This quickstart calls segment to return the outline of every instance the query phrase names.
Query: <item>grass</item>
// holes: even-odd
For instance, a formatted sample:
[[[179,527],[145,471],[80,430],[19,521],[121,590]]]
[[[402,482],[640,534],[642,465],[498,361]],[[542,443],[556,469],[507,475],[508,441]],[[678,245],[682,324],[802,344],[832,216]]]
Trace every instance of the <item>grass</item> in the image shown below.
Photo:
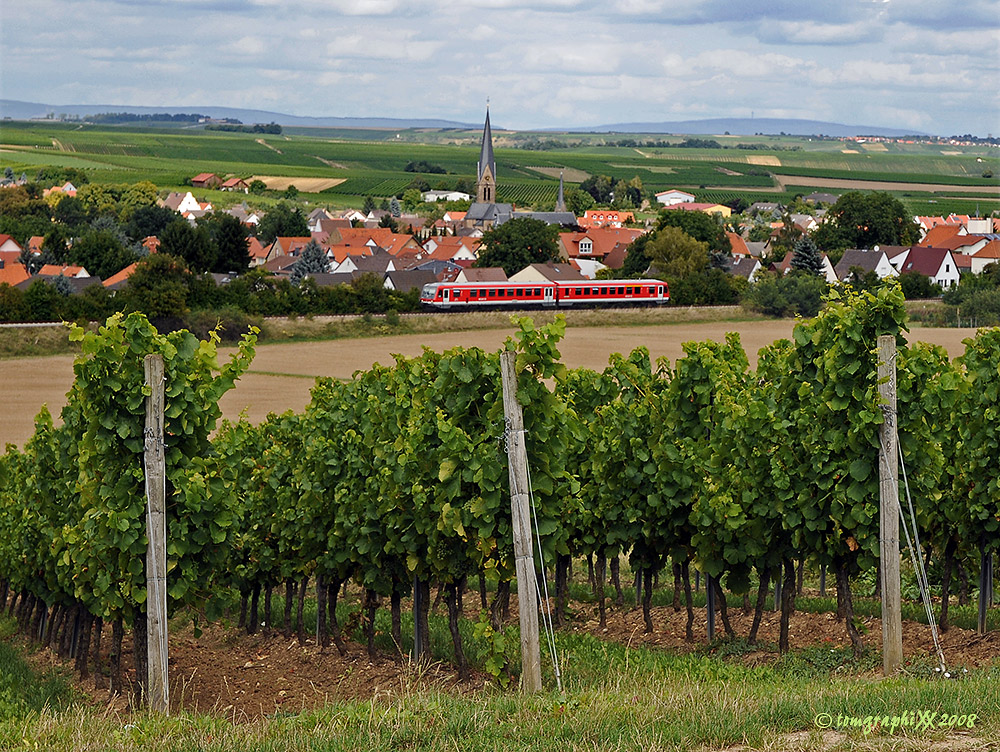
[[[404,314],[366,314],[343,316],[309,316],[265,319],[261,325],[261,341],[266,343],[312,341],[489,329],[510,329],[511,311],[408,315]],[[678,307],[601,310],[565,310],[568,324],[575,327],[644,326],[697,322],[765,320],[764,316],[748,312],[737,306],[692,308]],[[56,325],[49,327],[0,327],[0,359],[49,355],[77,352],[79,348],[69,343],[66,328]],[[544,310],[527,312],[539,325],[551,322],[559,312]]]
[[[12,736],[18,736],[22,724],[37,718],[45,709],[60,709],[68,704],[72,696],[71,689],[65,678],[54,673],[39,676],[31,670],[12,640],[16,625],[12,619],[4,617],[0,621],[0,748],[9,749]]]
[[[926,674],[876,680],[877,654],[854,660],[849,651],[815,648],[787,655],[767,665],[744,665],[739,644],[731,643],[725,657],[699,652],[682,655],[603,642],[588,635],[560,633],[559,640],[567,686],[561,692],[551,688],[530,697],[492,687],[461,695],[417,689],[409,678],[383,696],[333,703],[317,710],[250,720],[184,712],[167,717],[34,701],[0,723],[0,745],[3,749],[114,750],[319,750],[398,749],[541,750],[726,749],[739,744],[755,748],[786,745],[799,749],[827,749],[832,740],[815,725],[818,714],[859,717],[927,711],[978,716],[973,730],[957,735],[941,730],[886,732],[848,728],[831,738],[841,748],[898,749],[901,743],[939,744],[938,749],[969,749],[974,741],[985,749],[1000,743],[1000,668],[978,670],[949,681]],[[0,644],[16,665],[0,664],[5,674],[17,672],[19,686],[43,686],[8,645]],[[437,617],[432,622],[432,634],[448,631]]]

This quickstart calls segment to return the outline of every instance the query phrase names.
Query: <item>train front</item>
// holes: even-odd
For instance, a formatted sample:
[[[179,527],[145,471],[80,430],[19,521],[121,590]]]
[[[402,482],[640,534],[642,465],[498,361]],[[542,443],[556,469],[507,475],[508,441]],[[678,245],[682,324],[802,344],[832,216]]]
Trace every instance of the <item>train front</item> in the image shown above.
[[[430,283],[423,286],[421,291],[420,300],[421,307],[425,309],[435,309],[439,307],[438,294],[440,283]]]

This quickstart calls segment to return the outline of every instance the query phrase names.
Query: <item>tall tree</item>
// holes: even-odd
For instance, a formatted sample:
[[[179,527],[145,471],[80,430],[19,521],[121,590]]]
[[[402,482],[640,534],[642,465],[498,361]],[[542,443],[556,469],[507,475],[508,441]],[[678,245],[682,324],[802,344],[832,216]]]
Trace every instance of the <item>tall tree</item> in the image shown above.
[[[809,236],[803,235],[796,243],[794,247],[793,254],[790,264],[793,269],[801,270],[816,276],[823,276],[824,274],[822,259],[819,249]]]
[[[137,259],[137,255],[123,244],[113,231],[105,229],[91,229],[73,243],[69,251],[69,258],[73,263],[84,267],[93,276],[105,279],[117,273]]]
[[[732,248],[724,227],[718,216],[698,211],[689,211],[674,209],[665,209],[660,212],[657,219],[657,229],[662,229],[666,227],[674,227],[682,229],[686,234],[697,240],[706,244],[708,251],[731,254]]]
[[[249,230],[239,219],[231,215],[222,213],[216,213],[207,225],[210,235],[215,246],[215,258],[212,270],[219,273],[245,272],[250,264],[250,260],[248,241]]]
[[[193,228],[186,220],[180,219],[167,226],[161,234],[159,250],[161,253],[174,256],[184,261],[191,270],[202,272],[211,270],[214,266],[216,252],[207,229],[203,225]]]
[[[697,240],[678,227],[666,226],[656,232],[646,245],[645,252],[650,259],[655,270],[669,278],[680,278],[703,271],[709,266],[709,253],[708,244]]]
[[[294,266],[291,277],[291,282],[297,286],[307,275],[321,273],[329,273],[330,265],[326,253],[316,240],[310,240],[303,249],[298,260]]]
[[[487,230],[482,237],[477,267],[502,267],[509,276],[534,263],[546,263],[558,257],[558,229],[542,221],[526,217],[516,218]]]
[[[879,245],[908,245],[919,241],[919,229],[901,201],[885,191],[868,193],[853,191],[842,195],[828,211],[827,220],[833,222],[841,237],[848,243],[847,247],[866,249]]]
[[[309,234],[307,221],[298,207],[293,208],[285,202],[280,202],[268,211],[259,224],[257,235],[260,241],[266,246],[272,243],[277,236],[287,237],[302,237]]]

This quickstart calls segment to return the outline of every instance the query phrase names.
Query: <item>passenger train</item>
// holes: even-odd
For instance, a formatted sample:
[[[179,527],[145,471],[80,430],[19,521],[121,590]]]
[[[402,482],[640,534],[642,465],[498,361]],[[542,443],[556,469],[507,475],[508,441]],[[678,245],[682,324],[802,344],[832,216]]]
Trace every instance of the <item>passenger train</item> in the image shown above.
[[[464,310],[509,308],[516,309],[539,307],[558,308],[590,307],[616,305],[662,305],[669,301],[669,290],[666,282],[654,279],[628,280],[595,280],[522,282],[430,283],[422,288],[420,301],[423,308],[430,310]]]

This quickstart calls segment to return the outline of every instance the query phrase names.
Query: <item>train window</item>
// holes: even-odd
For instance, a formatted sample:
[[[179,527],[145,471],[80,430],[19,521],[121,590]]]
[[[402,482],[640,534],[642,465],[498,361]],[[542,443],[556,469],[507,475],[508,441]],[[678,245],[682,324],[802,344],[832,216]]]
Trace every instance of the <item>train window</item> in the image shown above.
[[[600,289],[600,293],[601,295],[605,295],[609,294],[607,292],[608,288],[604,287],[603,287],[601,288]]]
[[[519,297],[523,297],[524,293],[524,292],[523,288],[518,288],[516,291],[516,296]]]
[[[490,289],[489,292],[489,297],[495,297],[496,295],[497,294],[495,289]]]
[[[626,295],[631,295],[633,292],[633,288],[631,287],[626,287],[625,292]]]
[[[542,292],[540,288],[534,288],[534,290],[533,294],[536,296],[541,296]]]
[[[624,287],[618,287],[617,290],[617,294],[619,295],[623,295],[624,293]]]
[[[582,293],[581,288],[575,288],[575,294],[576,296],[580,296]]]
[[[462,294],[462,290],[454,290],[453,294],[453,298],[456,299],[460,298]]]
[[[597,287],[593,287],[592,289],[591,287],[591,294],[595,296],[599,295],[599,290]]]

